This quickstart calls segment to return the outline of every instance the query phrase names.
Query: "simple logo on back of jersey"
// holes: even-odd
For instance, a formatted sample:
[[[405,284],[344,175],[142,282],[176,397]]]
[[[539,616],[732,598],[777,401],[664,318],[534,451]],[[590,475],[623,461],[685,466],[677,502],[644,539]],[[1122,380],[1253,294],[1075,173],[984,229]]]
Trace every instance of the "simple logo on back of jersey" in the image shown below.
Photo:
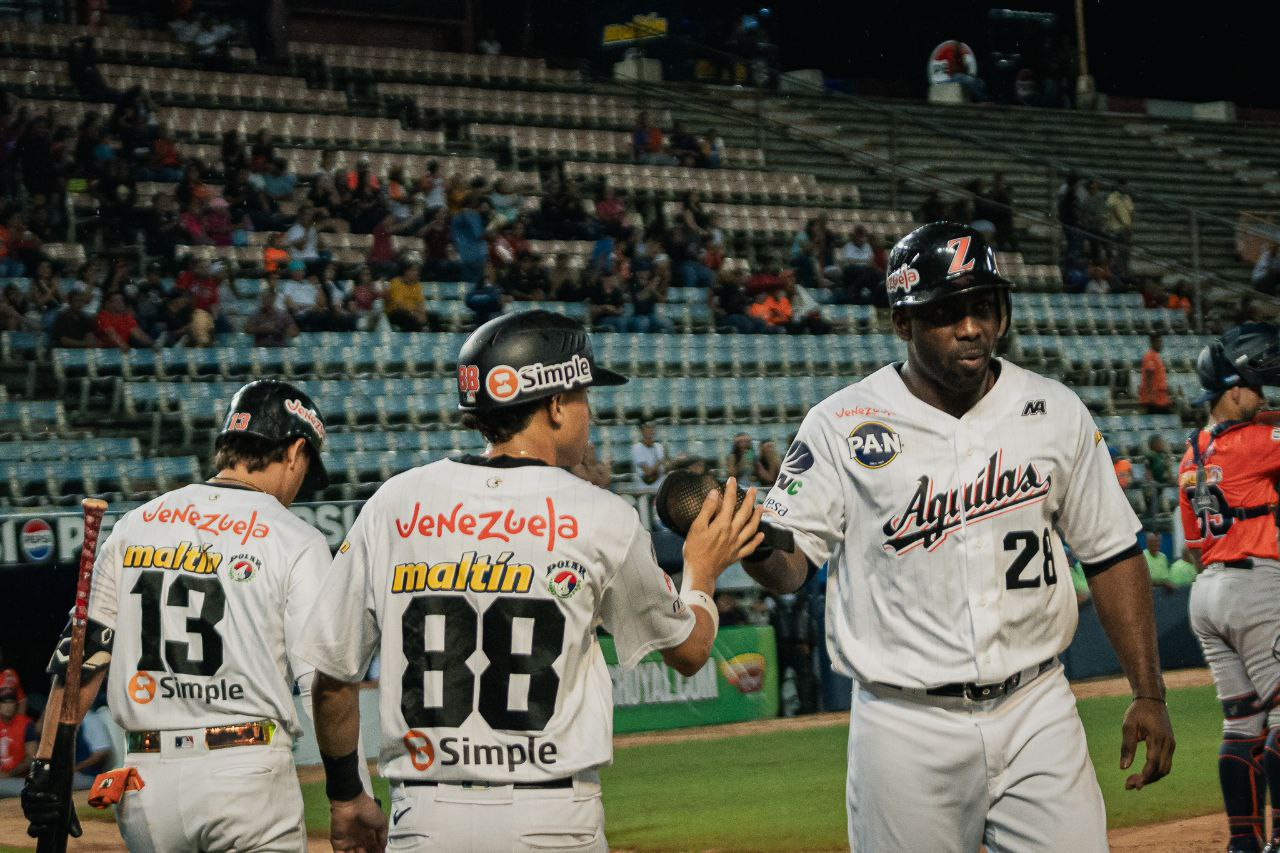
[[[1022,412],[1023,417],[1035,415],[1046,415],[1046,405],[1045,400],[1041,399],[1027,401]]]
[[[883,545],[886,551],[900,555],[922,545],[928,550],[933,550],[964,522],[970,525],[1002,514],[1012,509],[1043,501],[1049,494],[1052,480],[1050,475],[1042,475],[1033,463],[1007,468],[1003,466],[1003,450],[990,456],[985,468],[969,483],[945,492],[936,491],[933,477],[926,475],[919,478],[917,488],[903,513],[893,517],[883,525],[883,533],[887,538]]]
[[[22,525],[21,534],[21,549],[28,559],[34,561],[43,561],[49,558],[53,553],[54,539],[53,531],[48,523],[42,519],[31,519]]]
[[[248,582],[257,577],[262,568],[261,560],[257,556],[250,554],[240,554],[231,558],[228,574],[231,579],[240,582]]]
[[[419,730],[410,730],[402,738],[411,764],[417,771],[427,771],[435,761],[435,751],[432,742],[428,736]]]
[[[781,466],[775,485],[793,496],[802,488],[803,483],[798,477],[810,469],[814,463],[814,456],[806,443],[797,439],[789,448]]]
[[[532,564],[512,562],[513,552],[501,552],[494,561],[486,554],[481,555],[474,551],[466,551],[457,560],[432,564],[422,562],[397,564],[393,569],[391,590],[392,594],[407,593],[458,591],[509,593],[528,593],[535,575]]]
[[[563,560],[552,564],[547,567],[545,574],[547,578],[548,589],[552,594],[561,599],[567,599],[573,596],[585,580],[586,574],[586,569],[575,561],[569,560]]]
[[[878,469],[887,465],[895,459],[902,449],[902,441],[900,435],[887,425],[877,421],[867,421],[854,428],[847,439],[850,458],[867,468]]]
[[[157,682],[149,673],[142,671],[137,671],[130,679],[127,686],[127,692],[129,697],[133,702],[143,705],[150,703],[155,697],[157,689]]]

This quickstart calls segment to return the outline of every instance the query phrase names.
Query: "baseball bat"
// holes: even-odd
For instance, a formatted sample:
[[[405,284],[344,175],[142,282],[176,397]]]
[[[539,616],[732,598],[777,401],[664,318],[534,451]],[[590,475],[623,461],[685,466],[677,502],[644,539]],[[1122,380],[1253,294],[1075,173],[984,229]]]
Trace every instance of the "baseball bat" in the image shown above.
[[[72,619],[71,640],[54,744],[50,760],[50,775],[53,790],[63,793],[67,802],[71,805],[77,727],[80,719],[80,690],[91,581],[101,524],[108,503],[100,499],[86,498],[82,501],[84,532]],[[66,853],[69,827],[65,824],[41,836],[37,845],[37,853]]]

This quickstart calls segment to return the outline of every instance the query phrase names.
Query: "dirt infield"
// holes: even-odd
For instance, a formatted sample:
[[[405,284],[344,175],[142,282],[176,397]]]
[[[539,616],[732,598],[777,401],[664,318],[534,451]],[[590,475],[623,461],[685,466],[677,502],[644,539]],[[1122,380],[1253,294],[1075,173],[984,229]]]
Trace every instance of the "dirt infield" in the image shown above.
[[[1215,853],[1225,848],[1227,840],[1226,821],[1220,813],[1150,825],[1112,830],[1109,835],[1114,853],[1161,853],[1176,849],[1181,853]],[[647,744],[719,739],[763,732],[797,730],[843,724],[849,719],[846,713],[836,712],[796,718],[759,721],[676,731],[622,735],[615,738],[615,746],[621,749]],[[113,821],[108,819],[84,821],[84,836],[69,845],[72,851],[125,851]],[[0,800],[0,845],[34,849],[34,845],[25,833],[26,824],[16,799]],[[1073,683],[1072,687],[1078,699],[1102,696],[1125,695],[1129,690],[1124,678],[1108,678]],[[1168,688],[1202,686],[1212,682],[1206,669],[1193,669],[1165,673]],[[298,773],[303,781],[317,781],[323,778],[319,768],[304,768]],[[309,850],[329,852],[331,848],[324,838],[312,837]]]

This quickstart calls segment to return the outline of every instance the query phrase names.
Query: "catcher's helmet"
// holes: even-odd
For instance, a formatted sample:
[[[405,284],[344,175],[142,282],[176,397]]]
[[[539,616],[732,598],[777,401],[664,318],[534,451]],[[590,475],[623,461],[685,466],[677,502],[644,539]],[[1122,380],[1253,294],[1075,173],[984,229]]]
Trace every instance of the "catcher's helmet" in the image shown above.
[[[308,472],[301,487],[305,493],[324,488],[329,484],[329,478],[321,457],[326,432],[321,414],[309,396],[293,385],[274,379],[263,379],[246,384],[234,396],[219,435],[251,435],[273,442],[284,441],[300,437],[305,438],[313,453]]]
[[[886,283],[890,305],[894,308],[918,306],[979,289],[1000,289],[1004,296],[1005,319],[1009,317],[1008,292],[1014,285],[998,271],[995,252],[981,232],[967,226],[948,222],[935,222],[917,228],[898,241],[889,255]]]
[[[463,411],[487,411],[532,401],[579,388],[625,384],[627,378],[595,364],[589,337],[583,325],[574,319],[545,310],[531,310],[500,316],[482,325],[471,334],[461,347],[458,358],[459,409]]]
[[[1204,392],[1193,401],[1197,404],[1213,401],[1228,389],[1239,386],[1259,387],[1280,385],[1280,327],[1270,323],[1247,322],[1229,329],[1203,349],[1198,356],[1196,370]]]

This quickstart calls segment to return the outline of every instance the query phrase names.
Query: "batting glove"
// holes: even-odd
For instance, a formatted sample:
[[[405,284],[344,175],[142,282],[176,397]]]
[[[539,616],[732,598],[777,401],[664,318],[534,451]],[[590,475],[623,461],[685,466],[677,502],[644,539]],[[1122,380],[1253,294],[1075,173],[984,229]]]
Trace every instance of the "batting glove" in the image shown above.
[[[29,822],[27,834],[35,839],[65,826],[70,836],[78,838],[83,832],[70,800],[55,790],[49,760],[33,760],[21,794],[22,811]]]

